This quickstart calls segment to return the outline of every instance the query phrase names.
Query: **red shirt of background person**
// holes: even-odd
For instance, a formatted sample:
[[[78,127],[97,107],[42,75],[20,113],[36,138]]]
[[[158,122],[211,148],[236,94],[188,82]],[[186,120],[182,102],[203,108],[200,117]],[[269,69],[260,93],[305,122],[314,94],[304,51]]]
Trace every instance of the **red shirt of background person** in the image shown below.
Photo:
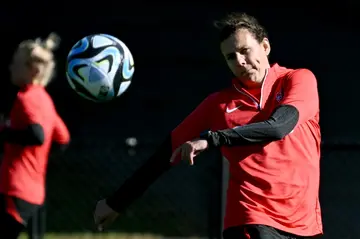
[[[8,199],[13,198],[26,202],[26,205],[43,205],[45,196],[45,185],[48,156],[53,142],[63,145],[69,144],[70,134],[65,124],[57,113],[52,100],[45,87],[50,81],[55,65],[51,50],[55,43],[54,41],[55,35],[50,35],[48,39],[42,44],[35,41],[26,41],[20,44],[14,55],[13,62],[11,66],[12,82],[20,88],[10,113],[9,123],[4,125],[0,134],[5,142],[4,153],[0,169],[0,194],[6,198],[5,200],[10,205],[5,205],[6,211],[20,223],[26,224],[26,220],[21,215],[30,216],[31,212],[19,212],[17,206],[13,207]]]

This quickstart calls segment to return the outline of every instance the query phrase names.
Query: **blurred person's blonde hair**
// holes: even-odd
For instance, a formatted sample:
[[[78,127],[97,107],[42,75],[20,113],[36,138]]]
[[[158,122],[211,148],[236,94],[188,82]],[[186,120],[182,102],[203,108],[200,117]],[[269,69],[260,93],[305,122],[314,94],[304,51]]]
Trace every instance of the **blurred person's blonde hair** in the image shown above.
[[[26,59],[25,60],[29,67],[34,67],[37,71],[37,75],[32,79],[32,83],[41,85],[45,86],[49,83],[52,78],[54,74],[55,64],[53,52],[59,45],[60,41],[60,37],[55,33],[51,33],[45,40],[38,38],[34,40],[26,40],[20,43],[18,47],[18,51],[22,51]]]

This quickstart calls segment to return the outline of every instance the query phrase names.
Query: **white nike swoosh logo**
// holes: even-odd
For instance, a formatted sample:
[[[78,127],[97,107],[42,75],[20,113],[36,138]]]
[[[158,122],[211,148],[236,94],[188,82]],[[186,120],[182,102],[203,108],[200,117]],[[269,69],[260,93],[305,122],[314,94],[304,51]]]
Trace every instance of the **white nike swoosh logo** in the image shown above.
[[[226,110],[227,113],[231,113],[235,111],[241,107],[243,105],[239,105],[241,106],[238,106],[234,108],[230,109],[227,107]]]

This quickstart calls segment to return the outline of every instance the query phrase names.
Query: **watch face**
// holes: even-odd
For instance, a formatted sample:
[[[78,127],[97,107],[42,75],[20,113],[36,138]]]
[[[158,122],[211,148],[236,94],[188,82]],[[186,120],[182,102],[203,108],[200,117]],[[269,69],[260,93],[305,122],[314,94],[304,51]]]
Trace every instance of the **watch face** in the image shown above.
[[[200,138],[203,139],[208,139],[209,135],[210,130],[209,132],[207,129],[206,131],[204,131],[200,134]]]

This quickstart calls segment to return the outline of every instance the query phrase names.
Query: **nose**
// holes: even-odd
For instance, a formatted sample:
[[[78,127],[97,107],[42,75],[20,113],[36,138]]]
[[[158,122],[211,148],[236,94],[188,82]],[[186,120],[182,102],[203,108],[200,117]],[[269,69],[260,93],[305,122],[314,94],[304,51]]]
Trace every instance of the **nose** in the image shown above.
[[[245,66],[246,64],[246,60],[244,55],[237,53],[236,55],[236,59],[239,66]]]

